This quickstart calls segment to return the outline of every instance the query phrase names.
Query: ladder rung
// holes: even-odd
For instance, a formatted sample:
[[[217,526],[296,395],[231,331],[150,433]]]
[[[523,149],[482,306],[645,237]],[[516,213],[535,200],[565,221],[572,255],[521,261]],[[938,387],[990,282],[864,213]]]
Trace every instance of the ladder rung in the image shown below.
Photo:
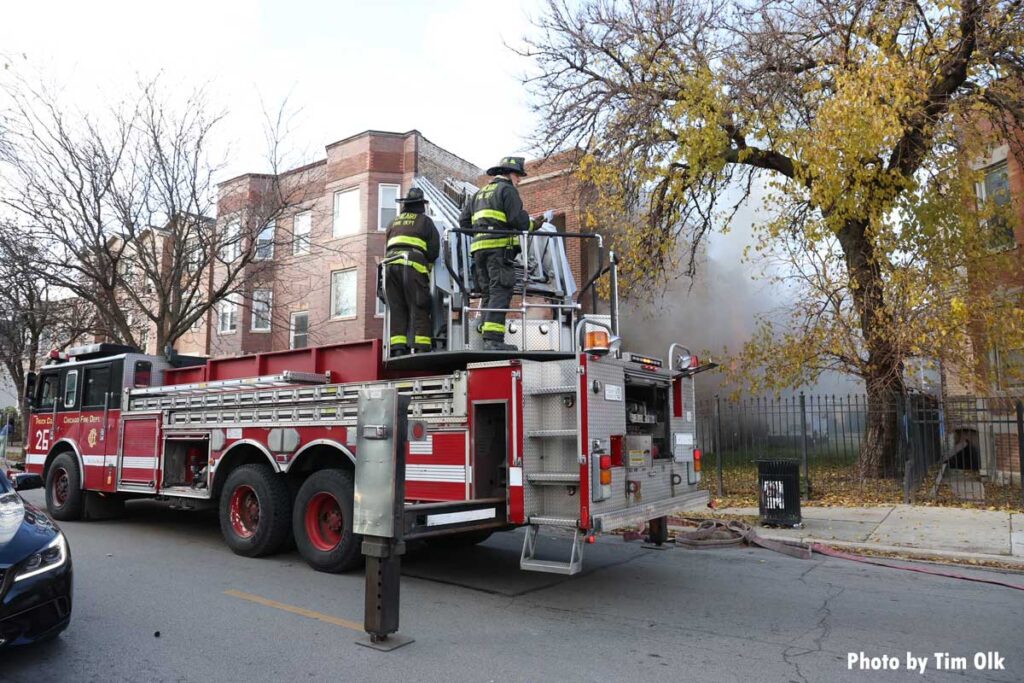
[[[573,528],[578,527],[578,520],[574,518],[552,517],[540,516],[531,516],[529,519],[529,524],[541,526],[549,526]]]
[[[573,575],[580,572],[580,566],[576,563],[569,563],[557,561],[529,559],[521,559],[520,566],[521,570],[568,575]]]
[[[539,388],[530,390],[527,394],[531,395],[551,395],[575,393],[577,388],[576,385],[569,384],[571,385],[565,385]]]
[[[581,476],[577,470],[576,472],[548,472],[528,474],[527,479],[530,483],[545,484],[578,484]]]
[[[578,434],[576,429],[554,429],[550,430],[539,430],[528,432],[527,436],[530,438],[541,438],[564,437],[574,437]]]

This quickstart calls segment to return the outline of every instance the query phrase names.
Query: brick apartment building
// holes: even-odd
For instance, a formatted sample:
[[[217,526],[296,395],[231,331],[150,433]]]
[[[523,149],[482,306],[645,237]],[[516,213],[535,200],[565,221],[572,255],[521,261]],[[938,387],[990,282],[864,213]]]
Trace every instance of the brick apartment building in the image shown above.
[[[396,133],[370,130],[326,146],[326,159],[278,175],[244,174],[219,185],[218,220],[226,231],[237,230],[237,222],[248,210],[262,202],[271,188],[280,187],[290,200],[285,208],[257,237],[259,258],[247,267],[241,292],[218,304],[210,314],[207,353],[218,357],[382,337],[384,312],[376,297],[376,265],[385,252],[384,232],[397,210],[395,199],[405,194],[416,177],[424,177],[440,189],[449,178],[480,186],[488,181],[480,168],[427,140],[419,131]],[[530,175],[519,184],[525,207],[534,216],[549,208],[556,211],[555,225],[571,232],[580,230],[580,186],[571,171],[572,155],[565,154],[526,164]],[[591,259],[578,240],[568,240],[567,251],[580,284]],[[200,348],[179,349],[184,353],[198,353]]]

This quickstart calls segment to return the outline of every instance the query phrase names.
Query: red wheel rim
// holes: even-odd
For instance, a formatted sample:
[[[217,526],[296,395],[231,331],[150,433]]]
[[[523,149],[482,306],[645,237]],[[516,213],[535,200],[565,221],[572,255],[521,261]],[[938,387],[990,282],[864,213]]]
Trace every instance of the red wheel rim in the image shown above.
[[[55,504],[59,507],[63,507],[67,500],[69,491],[69,477],[67,471],[63,468],[58,468],[55,472],[52,482],[52,494]]]
[[[233,491],[230,501],[230,519],[233,530],[240,538],[250,538],[255,535],[260,519],[260,505],[258,497],[253,488],[247,485],[241,485]]]
[[[305,527],[307,536],[314,547],[320,551],[330,551],[336,548],[340,543],[344,534],[344,518],[339,502],[332,494],[325,492],[317,492],[310,501],[306,508],[305,515]]]

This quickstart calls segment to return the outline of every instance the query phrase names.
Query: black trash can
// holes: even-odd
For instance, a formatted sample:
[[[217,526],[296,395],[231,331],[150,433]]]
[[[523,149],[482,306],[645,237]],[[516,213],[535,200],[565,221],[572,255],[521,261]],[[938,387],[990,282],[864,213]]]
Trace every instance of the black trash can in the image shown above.
[[[761,524],[768,526],[780,526],[793,527],[801,524],[800,496],[800,460],[758,460],[759,498],[759,505]]]

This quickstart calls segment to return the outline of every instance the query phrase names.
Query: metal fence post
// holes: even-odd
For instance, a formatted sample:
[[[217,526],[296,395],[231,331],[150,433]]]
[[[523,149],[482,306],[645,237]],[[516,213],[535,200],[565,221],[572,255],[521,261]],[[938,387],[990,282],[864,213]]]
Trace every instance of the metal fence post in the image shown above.
[[[914,442],[911,436],[909,428],[907,397],[902,391],[896,398],[896,411],[898,435],[897,456],[903,455],[904,475],[903,487],[904,499],[904,504],[911,504],[913,497],[914,479],[917,475],[916,463],[914,459]]]
[[[714,414],[715,424],[715,445],[717,476],[717,495],[720,499],[724,495],[723,488],[723,451],[721,423],[720,398],[716,393]]]
[[[810,496],[810,488],[807,433],[807,427],[805,395],[802,390],[799,396],[801,427],[801,436],[802,466],[804,479],[803,494],[804,500],[808,500]]]
[[[1024,403],[1019,398],[1016,402],[1016,413],[1018,444],[1018,455],[1020,468],[1021,490],[1021,494],[1022,504],[1024,504]],[[1011,486],[1012,484],[1012,472],[1011,474]]]

